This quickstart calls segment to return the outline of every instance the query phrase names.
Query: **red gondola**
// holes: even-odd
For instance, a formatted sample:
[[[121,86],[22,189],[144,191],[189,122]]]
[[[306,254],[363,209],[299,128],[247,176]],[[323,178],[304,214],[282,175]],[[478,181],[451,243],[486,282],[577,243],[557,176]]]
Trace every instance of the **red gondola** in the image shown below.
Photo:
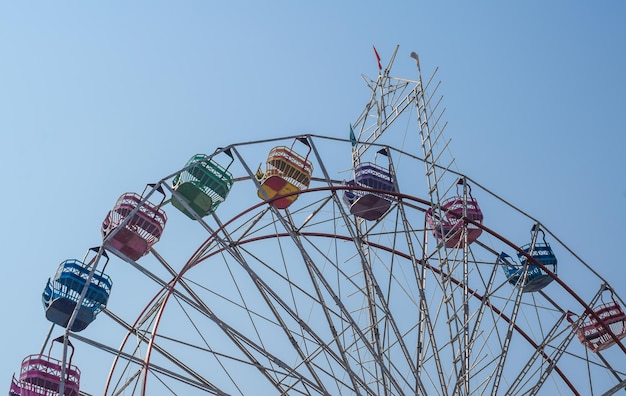
[[[584,323],[578,327],[577,334],[579,339],[587,348],[593,352],[597,352],[608,348],[616,343],[616,339],[620,340],[626,337],[626,315],[611,291],[611,301],[604,303],[593,309],[594,315],[589,315]],[[570,320],[571,312],[567,319]]]
[[[154,190],[163,194],[163,198],[157,205],[144,199],[146,188],[141,196],[135,193],[126,193],[119,198],[114,207],[108,214],[102,225],[102,234],[105,241],[104,246],[122,254],[135,261],[147,254],[155,243],[160,239],[167,220],[167,216],[161,207],[165,199],[165,195],[160,185]]]

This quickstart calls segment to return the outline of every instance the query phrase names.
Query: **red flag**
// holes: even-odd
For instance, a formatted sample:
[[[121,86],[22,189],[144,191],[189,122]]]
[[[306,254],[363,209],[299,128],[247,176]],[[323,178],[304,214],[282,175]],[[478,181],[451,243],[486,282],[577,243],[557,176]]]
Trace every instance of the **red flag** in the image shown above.
[[[381,59],[374,45],[373,48],[377,61],[379,70],[382,70]]]

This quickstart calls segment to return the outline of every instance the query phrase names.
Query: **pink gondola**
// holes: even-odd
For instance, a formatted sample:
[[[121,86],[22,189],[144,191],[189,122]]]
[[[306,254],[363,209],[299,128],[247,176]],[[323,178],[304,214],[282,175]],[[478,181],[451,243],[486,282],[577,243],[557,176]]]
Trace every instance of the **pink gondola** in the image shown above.
[[[102,225],[102,234],[105,241],[104,247],[122,254],[135,261],[147,254],[155,243],[160,239],[167,220],[167,216],[161,207],[165,199],[165,194],[159,185],[155,191],[162,193],[164,198],[157,204],[144,200],[145,190],[144,194],[128,193],[124,194],[119,198],[114,207],[108,214]]]
[[[462,248],[465,244],[465,239],[463,227],[467,225],[467,243],[468,245],[475,241],[482,233],[482,229],[470,222],[464,221],[464,217],[478,224],[482,224],[484,217],[476,199],[472,197],[470,185],[466,184],[468,191],[466,198],[457,192],[457,196],[451,198],[443,202],[438,210],[428,209],[426,216],[427,222],[434,236],[439,240],[445,241],[445,246],[449,248],[457,247]],[[457,189],[465,183],[464,179],[459,179],[457,185]]]
[[[20,373],[18,378],[13,376],[9,392],[9,396],[55,396],[60,395],[61,381],[63,370],[63,365],[61,361],[48,355],[38,354],[28,356],[22,360]],[[80,373],[79,369],[71,364],[74,351],[73,345],[68,341],[68,345],[71,349],[71,353],[69,359],[65,367],[65,375],[63,396],[79,396],[79,391]],[[63,337],[59,337],[52,342],[50,349],[52,349],[52,344],[55,342],[63,343]]]

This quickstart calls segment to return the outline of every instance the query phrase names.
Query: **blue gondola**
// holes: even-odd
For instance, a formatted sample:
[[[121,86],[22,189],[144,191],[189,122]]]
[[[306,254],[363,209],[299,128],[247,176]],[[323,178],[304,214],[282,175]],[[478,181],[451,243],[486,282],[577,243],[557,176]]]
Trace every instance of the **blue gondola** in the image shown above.
[[[546,269],[556,276],[557,269],[557,260],[550,246],[546,241],[544,232],[537,223],[531,228],[532,242],[521,247],[522,251],[529,255],[542,266],[537,265],[532,262],[528,262],[526,255],[520,252],[517,253],[520,264],[515,263],[506,253],[501,253],[498,260],[511,284],[518,285],[523,288],[523,292],[532,292],[540,290],[553,281],[553,277],[546,270]],[[537,242],[540,233],[543,242]]]
[[[95,270],[90,279],[89,276],[92,271],[92,265],[73,259],[69,259],[60,264],[54,277],[48,280],[47,284],[42,294],[42,299],[47,319],[54,323],[63,327],[67,327],[81,295],[86,286],[86,292],[70,330],[76,332],[84,330],[90,323],[94,321],[98,313],[106,307],[110,293],[112,284],[110,277],[105,275],[103,271]],[[108,257],[103,249],[103,256],[108,261]]]

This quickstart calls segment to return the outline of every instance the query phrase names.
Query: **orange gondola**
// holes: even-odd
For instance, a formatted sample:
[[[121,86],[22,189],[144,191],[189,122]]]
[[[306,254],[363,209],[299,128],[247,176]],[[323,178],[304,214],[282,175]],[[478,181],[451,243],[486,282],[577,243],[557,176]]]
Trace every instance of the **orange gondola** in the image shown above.
[[[296,138],[290,147],[282,146],[274,147],[269,153],[267,158],[265,171],[258,170],[256,177],[261,187],[258,193],[259,198],[266,200],[273,199],[272,204],[279,209],[285,209],[290,205],[298,198],[298,194],[294,194],[309,187],[313,170],[313,166],[308,157],[311,151],[310,145],[307,139],[303,137],[301,138]],[[296,141],[303,143],[308,149],[307,153],[303,157],[292,148]],[[283,197],[279,197],[287,194],[291,194]]]

